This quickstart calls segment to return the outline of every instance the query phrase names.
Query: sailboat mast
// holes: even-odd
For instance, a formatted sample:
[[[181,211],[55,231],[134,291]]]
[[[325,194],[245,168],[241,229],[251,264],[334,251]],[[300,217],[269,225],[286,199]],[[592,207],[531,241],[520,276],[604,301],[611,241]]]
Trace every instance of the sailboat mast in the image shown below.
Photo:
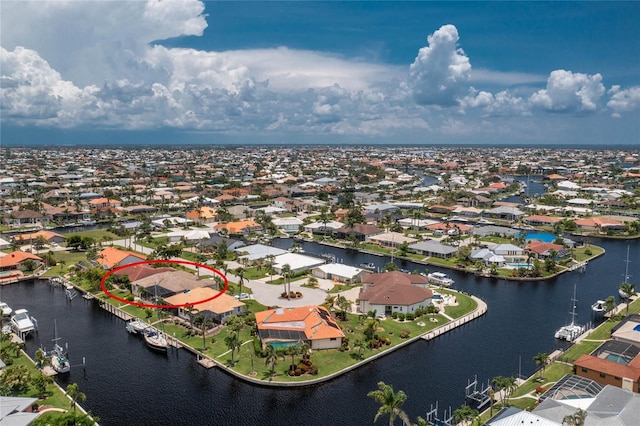
[[[574,292],[572,300],[572,310],[571,314],[572,316],[571,325],[574,325],[575,323],[576,309],[577,298],[576,300],[576,284],[574,284]]]

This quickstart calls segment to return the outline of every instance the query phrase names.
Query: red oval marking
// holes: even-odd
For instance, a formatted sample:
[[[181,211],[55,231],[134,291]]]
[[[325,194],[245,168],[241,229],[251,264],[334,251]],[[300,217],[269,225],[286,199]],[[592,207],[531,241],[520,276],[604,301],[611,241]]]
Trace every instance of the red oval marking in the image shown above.
[[[193,306],[213,300],[223,294],[228,288],[229,284],[228,280],[224,274],[216,269],[206,265],[188,261],[180,260],[146,260],[144,261],[136,262],[114,268],[105,274],[101,279],[100,286],[103,292],[109,297],[123,303],[145,308],[175,309],[189,306]],[[155,304],[148,304],[126,300],[114,295],[107,290],[105,284],[106,279],[112,274],[122,269],[134,266],[146,264],[153,264],[155,263],[170,263],[190,265],[197,267],[201,267],[209,270],[220,276],[224,280],[225,284],[224,288],[215,295],[209,298],[194,302],[176,305],[165,304],[161,305]]]

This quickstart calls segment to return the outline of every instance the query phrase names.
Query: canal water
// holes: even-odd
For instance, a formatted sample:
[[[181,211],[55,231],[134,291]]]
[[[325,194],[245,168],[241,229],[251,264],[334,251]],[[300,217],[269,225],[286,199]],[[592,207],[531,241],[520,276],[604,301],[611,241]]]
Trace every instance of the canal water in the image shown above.
[[[71,362],[74,366],[68,376],[56,378],[62,386],[75,382],[87,396],[86,408],[101,418],[102,425],[261,425],[294,424],[319,425],[335,424],[352,425],[371,424],[378,407],[366,394],[383,381],[405,391],[409,397],[403,407],[412,420],[425,415],[431,404],[439,403],[440,410],[450,406],[455,409],[464,403],[464,388],[475,375],[483,383],[495,376],[530,375],[535,371],[534,356],[541,352],[550,352],[565,345],[552,337],[556,329],[569,322],[573,287],[577,286],[577,322],[584,323],[594,320],[589,306],[598,299],[617,294],[617,287],[623,279],[627,247],[630,247],[629,282],[636,282],[640,275],[640,241],[592,240],[607,250],[607,254],[589,263],[585,273],[571,272],[551,280],[533,283],[507,282],[447,271],[456,281],[455,287],[483,298],[490,305],[486,315],[453,331],[428,342],[420,341],[325,384],[298,389],[275,389],[248,385],[216,369],[207,370],[196,363],[194,356],[183,350],[172,350],[166,356],[150,351],[142,340],[125,332],[125,323],[80,297],[68,302],[61,288],[54,289],[43,283],[22,283],[2,287],[0,297],[15,309],[26,308],[39,320],[39,334],[27,342],[26,350],[32,357],[39,346],[50,347],[55,320],[61,343],[68,342]],[[345,263],[357,265],[364,262],[373,262],[381,267],[390,259],[307,243],[301,244],[307,254],[331,253]],[[404,265],[396,259],[399,266],[408,270],[424,270],[425,266],[408,262]],[[292,240],[277,240],[274,244],[286,248]]]

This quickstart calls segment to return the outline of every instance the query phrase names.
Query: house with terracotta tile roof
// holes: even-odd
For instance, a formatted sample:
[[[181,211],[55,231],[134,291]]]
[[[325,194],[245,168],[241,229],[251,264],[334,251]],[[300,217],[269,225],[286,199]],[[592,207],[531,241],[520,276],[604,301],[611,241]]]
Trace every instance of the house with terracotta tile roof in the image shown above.
[[[55,243],[60,244],[65,241],[65,237],[63,235],[47,230],[40,230],[34,233],[18,234],[13,237],[13,241],[20,243],[27,244],[34,241],[39,237],[43,237],[47,244]]]
[[[246,235],[253,232],[258,233],[264,232],[262,226],[258,223],[252,220],[244,220],[242,221],[238,221],[225,223],[221,223],[214,226],[214,229],[219,232],[224,230],[230,235]]]
[[[117,266],[121,266],[146,260],[146,256],[130,251],[123,250],[110,246],[100,251],[95,261],[105,269],[111,269]]]
[[[119,269],[114,272],[114,275],[121,277],[127,276],[131,282],[132,282],[163,272],[174,271],[175,269],[168,267],[161,267],[155,268],[148,264],[142,264],[140,265],[135,265],[130,267]]]
[[[193,222],[200,224],[215,222],[217,219],[217,210],[213,208],[204,206],[189,210],[185,215],[186,218],[193,220]]]
[[[568,256],[571,254],[563,245],[551,243],[542,242],[535,240],[529,242],[525,250],[534,254],[539,259],[546,259],[552,257],[552,252],[555,251],[555,260],[557,261]]]
[[[277,348],[295,345],[301,343],[308,343],[312,350],[325,349],[339,349],[345,336],[340,327],[327,309],[322,306],[303,306],[301,307],[268,309],[255,314],[259,338],[263,348],[270,344]]]
[[[559,222],[561,222],[563,219],[559,217],[550,216],[546,215],[531,215],[523,218],[522,221],[527,224],[537,226],[552,226]]]
[[[597,217],[589,217],[591,218],[577,219],[573,221],[579,229],[590,231],[605,231],[608,229],[617,230],[621,230],[625,229],[625,223],[612,219]]]
[[[245,303],[242,302],[229,295],[224,293],[213,299],[202,303],[194,303],[201,301],[206,300],[219,294],[219,291],[206,287],[198,287],[187,291],[178,293],[164,299],[165,303],[173,305],[193,304],[193,308],[198,311],[194,315],[202,315],[212,319],[215,323],[224,324],[230,315],[240,315],[244,312]],[[178,308],[178,316],[189,321],[189,310],[186,308]]]
[[[89,205],[94,208],[109,207],[118,208],[122,205],[121,201],[115,199],[111,199],[104,197],[100,197],[102,198],[97,198],[89,201]]]
[[[640,347],[623,342],[613,340],[609,340],[600,345],[595,351],[590,354],[582,354],[574,363],[574,369],[576,375],[590,379],[602,385],[610,385],[629,390],[637,393],[640,392]]]
[[[44,260],[40,257],[34,254],[17,250],[0,257],[0,271],[19,271],[25,269],[25,262],[29,260],[34,261],[37,268],[42,262]]]
[[[413,313],[420,307],[426,308],[431,302],[434,293],[427,286],[427,277],[394,271],[380,274],[368,274],[363,277],[363,286],[358,297],[359,301],[359,310],[364,313],[372,311],[389,316],[394,312],[406,314]]]

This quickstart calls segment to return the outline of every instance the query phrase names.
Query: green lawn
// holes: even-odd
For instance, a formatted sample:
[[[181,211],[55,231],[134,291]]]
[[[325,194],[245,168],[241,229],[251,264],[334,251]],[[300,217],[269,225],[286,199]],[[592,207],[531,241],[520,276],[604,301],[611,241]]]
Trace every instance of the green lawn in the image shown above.
[[[438,291],[444,294],[453,294],[456,298],[458,305],[456,306],[445,306],[445,313],[450,316],[454,318],[458,318],[473,310],[477,307],[477,302],[470,297],[466,295],[460,293],[449,291],[443,289]]]

